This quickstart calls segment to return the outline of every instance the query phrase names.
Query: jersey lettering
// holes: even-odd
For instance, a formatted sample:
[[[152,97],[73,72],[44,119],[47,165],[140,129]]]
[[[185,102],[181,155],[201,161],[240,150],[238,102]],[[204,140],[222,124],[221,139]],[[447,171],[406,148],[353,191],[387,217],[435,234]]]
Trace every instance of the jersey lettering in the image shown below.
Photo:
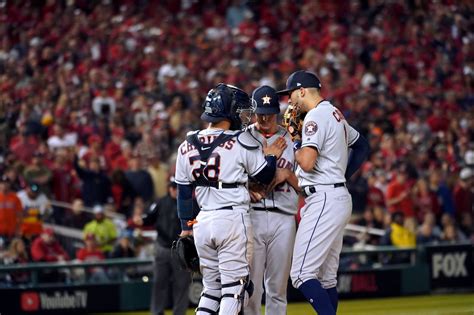
[[[340,110],[336,108],[333,112],[333,115],[338,122],[339,122],[343,120],[345,120],[345,118],[341,111]]]
[[[218,181],[220,170],[220,155],[214,152],[210,156],[206,165],[202,171],[200,167],[201,161],[199,155],[190,156],[189,159],[190,164],[193,166],[192,174],[195,180],[196,180],[202,175],[210,181]]]
[[[182,145],[180,149],[180,154],[184,155],[190,151],[195,150],[195,147],[191,144],[187,142],[186,145]],[[219,147],[223,148],[227,150],[231,150],[233,147],[236,141],[235,139],[231,139],[219,145]],[[200,137],[199,140],[204,144],[209,144],[213,142],[217,136],[208,136],[206,137]],[[204,150],[206,150],[206,147],[204,147]]]

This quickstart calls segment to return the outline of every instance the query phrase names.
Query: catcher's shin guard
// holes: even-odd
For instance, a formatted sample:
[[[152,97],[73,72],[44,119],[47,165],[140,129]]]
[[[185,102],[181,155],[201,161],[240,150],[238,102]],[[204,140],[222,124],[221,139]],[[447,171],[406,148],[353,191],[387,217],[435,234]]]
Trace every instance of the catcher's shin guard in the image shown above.
[[[249,280],[249,276],[232,283],[222,284],[222,298],[220,310],[220,314],[235,314],[244,315],[244,307],[247,303],[249,298],[253,292],[253,283]]]
[[[219,307],[221,299],[221,289],[207,289],[205,288],[202,293],[199,302],[199,304],[196,310],[196,315],[218,315]]]

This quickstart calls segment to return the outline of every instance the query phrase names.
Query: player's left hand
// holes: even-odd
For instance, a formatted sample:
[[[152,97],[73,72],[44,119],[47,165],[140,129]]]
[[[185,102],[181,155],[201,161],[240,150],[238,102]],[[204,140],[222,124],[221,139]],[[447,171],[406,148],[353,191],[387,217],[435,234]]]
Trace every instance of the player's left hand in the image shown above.
[[[264,198],[264,194],[263,196],[261,193],[254,191],[249,191],[251,200],[251,202],[255,203],[258,202]]]

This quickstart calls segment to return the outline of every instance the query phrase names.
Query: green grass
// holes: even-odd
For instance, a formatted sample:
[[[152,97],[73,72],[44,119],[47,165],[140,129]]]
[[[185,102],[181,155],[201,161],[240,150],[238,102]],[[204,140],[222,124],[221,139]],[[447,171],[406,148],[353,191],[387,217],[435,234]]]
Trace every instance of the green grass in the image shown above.
[[[348,300],[341,301],[338,310],[338,315],[360,315],[364,314],[377,315],[409,315],[413,314],[420,315],[474,315],[474,294],[450,294],[448,295],[438,295],[395,298]],[[316,314],[307,303],[293,303],[288,305],[288,315],[297,315]],[[132,315],[148,315],[151,313],[138,311],[134,312],[111,313],[107,314],[101,312],[100,315],[122,315],[127,314]],[[195,310],[191,309],[187,311],[187,315],[193,315]],[[172,315],[172,311],[166,311],[164,315]]]

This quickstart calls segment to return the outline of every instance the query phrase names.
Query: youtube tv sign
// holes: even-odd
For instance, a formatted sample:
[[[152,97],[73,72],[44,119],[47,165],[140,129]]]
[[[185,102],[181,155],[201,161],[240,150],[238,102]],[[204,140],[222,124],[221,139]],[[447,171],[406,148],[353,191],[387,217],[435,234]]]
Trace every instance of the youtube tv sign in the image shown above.
[[[0,315],[47,314],[83,314],[86,312],[92,312],[111,311],[119,309],[120,303],[119,286],[115,285],[102,285],[86,286],[71,286],[32,288],[24,290],[20,289],[0,289]]]
[[[36,312],[42,310],[51,310],[60,309],[64,310],[69,309],[87,309],[87,291],[76,290],[71,292],[63,291],[55,291],[51,294],[39,291],[37,292],[25,292],[21,293],[21,307],[22,311],[29,312],[27,311]]]

